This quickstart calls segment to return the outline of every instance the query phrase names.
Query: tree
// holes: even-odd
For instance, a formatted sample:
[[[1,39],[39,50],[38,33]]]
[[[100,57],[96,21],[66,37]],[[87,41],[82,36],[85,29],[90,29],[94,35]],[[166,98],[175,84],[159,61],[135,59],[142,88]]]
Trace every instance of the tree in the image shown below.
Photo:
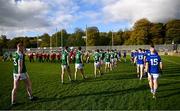
[[[87,36],[87,46],[94,46],[99,45],[98,41],[99,43],[99,31],[97,27],[88,27],[87,30],[88,35]]]
[[[31,47],[30,39],[28,37],[24,37],[26,38],[23,38],[23,43],[24,47],[28,48],[32,48]]]
[[[128,42],[130,41],[128,41],[131,35],[131,31],[127,30],[125,30],[122,35],[122,39],[124,40],[124,43],[122,44],[127,45],[130,44]]]
[[[125,29],[124,31],[120,30],[116,32],[113,32],[113,41],[114,45],[137,45],[152,44],[150,43],[157,44],[162,44],[166,43],[167,44],[171,44],[174,40],[174,43],[179,44],[180,42],[180,21],[179,19],[175,19],[171,20],[164,24],[162,23],[152,23],[148,20],[144,18],[143,19],[137,20],[134,25],[133,28],[129,29]],[[50,45],[50,41],[51,39],[52,47],[57,47],[61,46],[61,42],[64,47],[65,46],[84,46],[86,43],[86,39],[82,38],[82,37],[86,35],[85,31],[79,28],[75,28],[75,29],[74,33],[67,33],[65,29],[60,30],[51,36],[46,33],[38,37],[38,39],[42,39],[42,41],[37,42],[37,37],[16,37],[12,39],[7,39],[6,35],[1,35],[0,38],[0,49],[5,48],[16,48],[16,44],[21,41],[28,48],[36,48],[37,46],[44,47],[49,47]],[[98,27],[94,26],[92,27],[88,27],[87,30],[88,34],[87,35],[87,45],[89,46],[108,45],[112,45],[112,33],[111,31],[107,32],[99,32],[99,31]],[[62,37],[63,42],[61,40],[61,35]]]
[[[76,28],[75,31],[75,33],[73,35],[75,36],[75,40],[77,40],[73,42],[75,42],[75,46],[85,46],[85,40],[81,37],[85,36],[85,32],[81,29],[80,28]]]
[[[174,41],[176,43],[180,43],[180,20],[175,20],[177,19],[173,20],[169,20],[171,21],[167,22],[166,27],[166,42],[171,41],[171,42]]]
[[[121,30],[117,31],[119,32],[114,33],[113,42],[114,40],[114,45],[122,45],[124,41],[122,35],[123,35],[123,31]]]
[[[149,20],[145,19],[141,19],[139,20],[134,24],[132,33],[128,41],[128,44],[136,45],[140,45],[147,44],[151,43],[150,35],[149,34],[149,30],[151,26],[151,22]]]
[[[155,44],[163,44],[165,39],[165,32],[164,25],[161,23],[153,23],[150,29],[150,34],[152,43]]]
[[[15,49],[17,44],[17,43],[22,42],[23,42],[24,37],[18,37],[14,38],[12,40],[8,41],[8,48],[13,49]]]
[[[109,41],[111,41],[111,38],[109,38],[107,33],[105,32],[100,32],[99,35],[99,40],[98,45],[102,46],[107,45],[109,45]]]
[[[2,54],[2,50],[3,48],[7,48],[8,41],[9,41],[6,36],[7,35],[1,35],[0,38],[0,57]]]
[[[40,42],[40,47],[50,47],[50,38],[49,34],[45,33],[39,38],[43,40]]]
[[[3,48],[7,48],[7,44],[9,40],[7,39],[6,35],[1,35],[0,38],[0,47]]]

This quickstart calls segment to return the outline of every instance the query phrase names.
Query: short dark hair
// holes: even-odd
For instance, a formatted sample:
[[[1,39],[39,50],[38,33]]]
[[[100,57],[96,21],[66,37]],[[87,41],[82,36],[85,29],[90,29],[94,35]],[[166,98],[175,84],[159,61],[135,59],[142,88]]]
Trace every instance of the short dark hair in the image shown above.
[[[154,45],[152,43],[150,47],[153,48],[154,48]]]
[[[68,46],[66,46],[65,49],[68,50]]]
[[[143,51],[141,50],[143,49],[139,48],[140,51]]]
[[[99,52],[99,49],[95,50],[98,52]]]
[[[81,47],[78,47],[78,50],[81,50]]]

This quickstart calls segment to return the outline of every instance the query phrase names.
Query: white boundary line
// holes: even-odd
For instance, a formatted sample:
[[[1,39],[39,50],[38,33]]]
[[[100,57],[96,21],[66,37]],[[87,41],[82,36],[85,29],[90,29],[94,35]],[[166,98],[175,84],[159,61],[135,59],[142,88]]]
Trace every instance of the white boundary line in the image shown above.
[[[166,79],[160,78],[159,80],[171,81],[175,81],[180,82],[180,80],[172,79]]]
[[[174,61],[168,59],[162,58],[163,60],[168,62],[171,63],[178,65],[180,65],[180,63],[178,63]]]
[[[163,60],[168,62],[171,63],[178,65],[180,65],[180,63],[178,63],[174,61],[168,59],[162,58]],[[164,78],[160,79],[160,80],[173,81],[179,81],[180,83],[180,80],[172,79],[162,79]]]

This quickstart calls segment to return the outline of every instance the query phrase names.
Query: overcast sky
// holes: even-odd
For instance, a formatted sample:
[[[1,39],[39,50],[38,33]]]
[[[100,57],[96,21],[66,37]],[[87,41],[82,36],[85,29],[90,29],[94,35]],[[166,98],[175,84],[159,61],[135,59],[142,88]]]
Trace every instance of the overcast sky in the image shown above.
[[[15,36],[33,36],[40,35],[46,32],[50,34],[50,35],[56,31],[57,27],[59,31],[61,28],[65,28],[69,33],[74,32],[75,27],[79,27],[85,29],[86,24],[89,26],[97,26],[100,31],[107,31],[112,30],[116,31],[120,29],[125,29],[131,27],[135,21],[141,18],[147,18],[153,22],[165,22],[173,18],[180,19],[180,0],[0,0],[0,35],[4,34],[11,38]]]

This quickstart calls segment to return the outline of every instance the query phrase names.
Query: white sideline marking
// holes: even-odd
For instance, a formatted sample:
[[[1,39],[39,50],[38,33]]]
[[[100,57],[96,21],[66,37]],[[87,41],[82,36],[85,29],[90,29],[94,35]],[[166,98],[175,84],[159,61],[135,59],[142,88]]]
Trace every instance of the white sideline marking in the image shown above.
[[[172,79],[161,79],[160,77],[160,80],[172,81],[176,81],[180,82],[180,80]]]
[[[177,64],[175,65],[180,65],[180,63],[178,63],[174,61],[163,58],[162,59],[170,63]]]

